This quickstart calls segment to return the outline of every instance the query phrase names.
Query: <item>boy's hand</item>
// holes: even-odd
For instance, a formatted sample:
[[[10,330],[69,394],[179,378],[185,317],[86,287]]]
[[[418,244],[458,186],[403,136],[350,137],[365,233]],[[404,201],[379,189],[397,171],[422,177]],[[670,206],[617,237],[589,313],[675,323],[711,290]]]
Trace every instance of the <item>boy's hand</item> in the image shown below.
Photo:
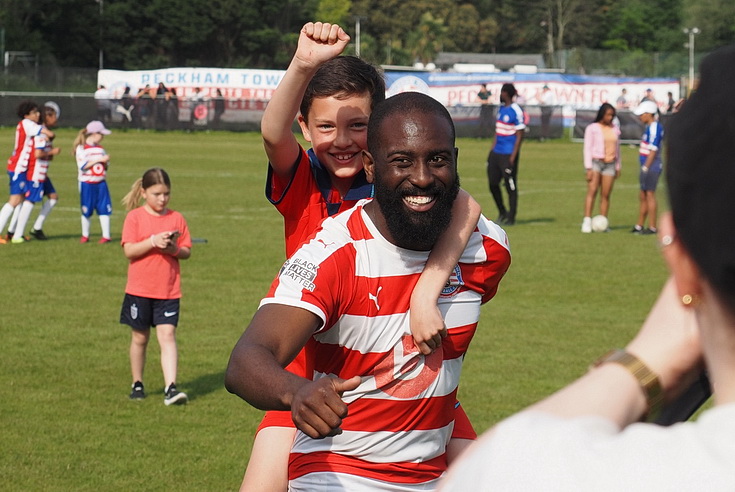
[[[412,306],[409,313],[409,319],[411,332],[416,346],[421,353],[428,356],[441,346],[442,341],[447,335],[447,329],[438,307],[434,304],[433,306],[420,308]]]
[[[339,26],[336,24],[317,22],[313,23],[309,22],[301,29],[297,48],[294,58],[308,67],[314,68],[335,57],[340,55],[350,40],[350,36]]]

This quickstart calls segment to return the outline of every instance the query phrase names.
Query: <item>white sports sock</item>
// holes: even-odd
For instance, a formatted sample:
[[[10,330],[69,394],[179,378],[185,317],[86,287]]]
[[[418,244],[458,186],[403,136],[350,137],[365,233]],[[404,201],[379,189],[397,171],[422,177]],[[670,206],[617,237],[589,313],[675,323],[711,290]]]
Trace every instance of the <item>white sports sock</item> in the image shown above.
[[[21,207],[20,205],[14,208],[13,213],[8,226],[8,233],[10,234],[14,234],[16,227]]]
[[[50,213],[58,201],[55,199],[49,199],[44,202],[41,210],[34,224],[33,229],[36,231],[42,230],[45,220]]]
[[[101,228],[103,238],[109,239],[111,238],[110,227],[110,215],[100,215],[99,217]]]
[[[20,210],[18,216],[17,226],[15,230],[18,237],[23,237],[25,230],[27,224],[33,209],[35,203],[25,200],[22,205],[15,208]]]
[[[81,218],[82,236],[88,238],[90,234],[90,219],[82,214]]]
[[[15,207],[6,202],[0,210],[0,234],[4,230],[5,226],[13,213]]]

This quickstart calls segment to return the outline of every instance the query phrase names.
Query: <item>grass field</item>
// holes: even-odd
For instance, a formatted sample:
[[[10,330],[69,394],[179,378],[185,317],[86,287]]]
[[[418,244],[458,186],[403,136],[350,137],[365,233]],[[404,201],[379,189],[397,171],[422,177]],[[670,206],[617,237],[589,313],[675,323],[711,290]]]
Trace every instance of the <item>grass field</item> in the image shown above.
[[[0,246],[0,334],[2,341],[0,400],[0,473],[3,491],[165,490],[222,491],[237,490],[261,413],[224,390],[223,377],[229,354],[283,260],[282,219],[264,197],[265,159],[258,134],[115,132],[102,143],[112,156],[109,181],[113,198],[113,244],[98,245],[99,222],[93,217],[91,244],[79,245],[80,227],[75,165],[71,154],[72,130],[59,130],[56,142],[63,149],[50,170],[61,200],[44,227],[50,241]],[[459,397],[478,432],[584,372],[591,361],[612,347],[623,345],[638,328],[667,274],[653,238],[628,233],[637,215],[637,150],[625,146],[623,174],[613,193],[609,233],[584,235],[579,232],[585,187],[580,144],[560,141],[524,143],[519,174],[520,203],[517,225],[507,228],[514,260],[496,298],[483,308],[479,329],[468,354]],[[129,402],[129,329],[117,323],[125,283],[126,261],[118,244],[125,211],[117,204],[136,178],[152,165],[167,168],[173,181],[171,207],[184,213],[194,237],[208,241],[194,245],[192,259],[182,263],[183,301],[178,336],[180,357],[179,388],[191,396],[187,407],[164,407],[157,341],[151,340],[145,380],[149,397],[141,402]],[[484,167],[489,141],[459,139],[461,184],[477,198],[490,218],[497,216],[486,186]],[[13,129],[0,129],[0,143],[9,155]]]

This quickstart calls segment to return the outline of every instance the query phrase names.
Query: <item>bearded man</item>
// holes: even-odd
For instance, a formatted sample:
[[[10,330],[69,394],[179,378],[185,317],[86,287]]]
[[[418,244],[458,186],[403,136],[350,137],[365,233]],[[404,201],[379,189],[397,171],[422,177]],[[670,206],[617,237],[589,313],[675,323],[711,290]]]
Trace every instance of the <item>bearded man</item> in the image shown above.
[[[454,126],[448,111],[433,98],[419,93],[402,93],[377,105],[370,118],[364,163],[368,180],[375,184],[375,198],[325,220],[314,236],[286,261],[248,327],[233,350],[226,374],[226,388],[259,409],[290,410],[298,431],[289,460],[289,491],[330,490],[432,490],[447,467],[446,448],[454,423],[454,407],[463,358],[477,326],[481,305],[493,297],[511,261],[507,237],[502,229],[482,216],[438,303],[448,330],[448,336],[431,355],[422,355],[414,345],[409,326],[409,299],[434,244],[451,220],[452,204],[459,190]],[[305,345],[312,378],[307,380],[283,369]]]

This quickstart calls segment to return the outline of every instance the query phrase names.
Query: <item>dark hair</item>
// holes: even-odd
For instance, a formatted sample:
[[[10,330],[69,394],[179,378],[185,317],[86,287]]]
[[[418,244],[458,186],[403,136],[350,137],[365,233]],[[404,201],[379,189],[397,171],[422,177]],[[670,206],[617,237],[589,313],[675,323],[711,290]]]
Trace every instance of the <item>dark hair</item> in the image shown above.
[[[594,122],[600,122],[603,118],[605,114],[609,109],[613,109],[613,117],[615,117],[616,113],[615,107],[611,105],[612,104],[606,102],[601,105],[596,116],[594,120]]]
[[[29,100],[25,100],[20,103],[17,109],[17,114],[20,119],[23,119],[27,115],[34,110],[39,110],[38,104],[33,101]]]
[[[368,149],[371,153],[375,154],[379,147],[380,143],[380,130],[384,120],[388,119],[398,114],[406,114],[413,111],[417,111],[425,113],[434,114],[446,119],[449,123],[451,130],[451,138],[454,145],[456,135],[454,123],[447,109],[439,102],[435,99],[425,94],[416,92],[404,92],[391,97],[377,105],[371,115],[369,120],[367,136],[367,143]]]
[[[735,44],[712,52],[701,64],[699,87],[682,109],[671,117],[667,130],[668,160],[666,175],[670,202],[678,238],[691,256],[704,276],[730,307],[731,312],[735,312],[735,197],[735,166],[732,161],[735,154],[735,101],[731,97],[732,88],[735,84]]]
[[[330,97],[345,98],[368,93],[371,100],[371,111],[380,102],[385,99],[385,81],[381,72],[374,66],[357,57],[351,56],[339,56],[328,61],[319,68],[310,81],[307,87],[300,106],[300,112],[305,121],[308,121],[308,114],[314,99]]]
[[[504,83],[501,88],[501,92],[506,92],[511,98],[511,99],[517,95],[517,91],[515,87],[512,83]]]

